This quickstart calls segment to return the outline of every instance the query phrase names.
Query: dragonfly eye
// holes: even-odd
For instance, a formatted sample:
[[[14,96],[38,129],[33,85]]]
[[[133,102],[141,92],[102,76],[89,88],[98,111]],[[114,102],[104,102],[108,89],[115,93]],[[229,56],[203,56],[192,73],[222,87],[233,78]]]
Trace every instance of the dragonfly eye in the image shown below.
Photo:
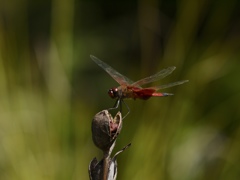
[[[117,98],[118,96],[118,89],[116,88],[113,88],[109,89],[108,93],[111,98]]]

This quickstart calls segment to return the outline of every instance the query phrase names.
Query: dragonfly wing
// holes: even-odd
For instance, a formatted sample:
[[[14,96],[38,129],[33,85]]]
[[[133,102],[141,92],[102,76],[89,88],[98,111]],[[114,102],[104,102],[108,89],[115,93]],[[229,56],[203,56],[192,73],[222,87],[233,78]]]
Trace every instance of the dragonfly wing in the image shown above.
[[[172,66],[174,67],[169,67],[160,71],[157,73],[153,75],[137,81],[130,85],[133,86],[140,86],[146,84],[162,79],[170,74],[174,71],[176,67]]]
[[[134,83],[134,82],[118,72],[110,66],[99,59],[92,55],[90,55],[91,59],[102,68],[116,81],[121,85],[129,85],[133,83]]]
[[[189,81],[190,80],[181,80],[183,81],[179,81],[171,83],[164,85],[157,86],[153,87],[149,87],[156,90],[157,91],[161,89],[163,89],[175,86],[183,84]]]

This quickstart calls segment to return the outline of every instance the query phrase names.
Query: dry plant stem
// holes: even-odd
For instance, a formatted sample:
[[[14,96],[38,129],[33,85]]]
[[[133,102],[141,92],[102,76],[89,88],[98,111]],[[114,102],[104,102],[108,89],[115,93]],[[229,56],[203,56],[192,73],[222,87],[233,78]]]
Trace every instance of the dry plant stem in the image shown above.
[[[108,149],[110,150],[104,151],[103,152],[103,180],[108,180],[109,168],[110,168],[111,158],[110,156],[115,146],[115,142],[117,141],[114,141],[114,142],[110,148]]]
[[[89,174],[90,180],[116,180],[117,176],[117,161],[116,159],[118,154],[122,152],[132,144],[129,144],[119,151],[111,158],[111,156],[113,149],[114,149],[117,138],[121,131],[122,125],[122,119],[121,112],[117,113],[114,118],[111,115],[107,110],[103,110],[95,115],[92,122],[92,135],[93,141],[96,146],[103,151],[103,159],[99,161],[95,158],[90,162],[89,167]]]
[[[110,161],[109,156],[107,152],[105,155],[104,153],[103,164],[103,180],[108,180],[108,176],[109,166],[109,159]]]
[[[110,148],[106,151],[103,151],[103,180],[108,180],[109,169],[110,167],[111,158],[110,156],[115,146],[115,142],[117,141],[114,141],[114,142]]]
[[[117,171],[117,163],[115,159],[114,162],[111,158],[111,154],[115,145],[116,140],[121,130],[122,126],[122,119],[121,112],[118,112],[114,118],[111,115],[107,110],[103,110],[95,115],[92,122],[92,136],[94,144],[103,151],[103,158],[102,160],[98,162],[95,158],[91,161],[89,167],[89,171],[90,179],[95,180],[114,180],[116,179]]]

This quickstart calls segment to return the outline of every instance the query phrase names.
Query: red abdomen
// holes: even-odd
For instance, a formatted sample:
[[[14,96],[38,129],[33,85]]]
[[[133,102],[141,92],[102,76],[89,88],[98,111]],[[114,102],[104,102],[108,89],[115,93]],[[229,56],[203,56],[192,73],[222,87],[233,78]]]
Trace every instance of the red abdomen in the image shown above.
[[[153,96],[163,96],[162,93],[155,93],[155,89],[146,88],[140,89],[142,88],[134,88],[136,87],[132,88],[132,93],[133,91],[134,97],[132,98],[136,99],[137,98],[141,99],[146,100]]]

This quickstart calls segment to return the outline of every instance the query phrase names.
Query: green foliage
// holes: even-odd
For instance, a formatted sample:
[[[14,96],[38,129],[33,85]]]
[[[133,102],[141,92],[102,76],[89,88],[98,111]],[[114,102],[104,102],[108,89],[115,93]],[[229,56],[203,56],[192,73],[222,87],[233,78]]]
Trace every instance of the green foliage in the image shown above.
[[[125,101],[131,107],[131,114],[123,121],[123,129],[117,144],[116,151],[132,141],[132,146],[118,157],[119,167],[118,179],[164,179],[180,180],[193,179],[237,179],[240,175],[239,171],[240,161],[240,130],[239,122],[240,116],[239,105],[240,99],[239,66],[240,50],[239,17],[239,2],[234,0],[226,1],[193,1],[187,0],[177,1],[121,1],[117,2],[91,1],[19,1],[14,2],[0,2],[0,180],[22,179],[27,180],[51,180],[88,179],[88,164],[93,157],[101,157],[100,151],[93,144],[91,137],[91,121],[94,115],[103,109],[111,107],[114,103],[107,95],[107,89],[118,85],[90,59],[89,55],[93,54],[133,80],[152,74],[168,66],[176,66],[177,68],[172,75],[157,84],[189,79],[189,83],[166,90],[176,96],[164,98],[152,98],[146,101]]]

